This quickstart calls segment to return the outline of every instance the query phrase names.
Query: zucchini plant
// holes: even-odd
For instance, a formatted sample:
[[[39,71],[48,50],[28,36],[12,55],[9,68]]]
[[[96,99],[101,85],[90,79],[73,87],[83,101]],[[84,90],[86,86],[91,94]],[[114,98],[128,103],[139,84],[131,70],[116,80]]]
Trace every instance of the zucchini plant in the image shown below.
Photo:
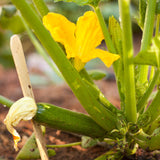
[[[117,147],[96,158],[96,160],[109,159],[123,159],[124,156],[134,155],[138,147],[152,151],[160,148],[160,111],[159,106],[160,93],[159,86],[160,70],[159,66],[160,58],[160,45],[159,22],[160,18],[159,13],[159,6],[160,2],[156,0],[139,0],[139,8],[137,8],[138,15],[136,20],[142,31],[141,47],[138,54],[134,57],[133,42],[132,20],[130,13],[131,0],[118,0],[119,10],[119,21],[111,15],[107,26],[100,9],[100,0],[62,0],[68,2],[73,2],[81,6],[86,5],[91,6],[91,11],[87,11],[78,19],[76,24],[71,22],[61,14],[50,12],[44,0],[33,0],[32,2],[25,0],[11,0],[19,12],[23,22],[28,30],[33,31],[29,36],[36,36],[41,44],[39,47],[43,46],[52,60],[56,64],[64,79],[68,84],[88,114],[87,115],[60,108],[52,104],[38,103],[36,114],[33,118],[37,123],[57,129],[82,135],[87,137],[94,144],[101,142],[116,144]],[[121,109],[117,109],[103,94],[95,84],[92,77],[88,73],[85,68],[85,64],[93,58],[100,58],[107,67],[113,66],[114,71],[121,104]],[[30,153],[27,148],[34,143],[34,134],[19,153],[16,159],[27,159],[27,155],[34,155],[28,159],[39,157],[38,150],[35,150],[36,153]],[[10,107],[14,103],[1,96],[0,102]],[[97,48],[104,38],[108,51]],[[83,144],[83,138],[82,143],[68,144],[68,146]],[[48,149],[49,156],[55,154]],[[46,145],[47,149],[54,147]],[[57,2],[61,0],[55,0],[53,4]],[[59,43],[63,44],[63,49]]]

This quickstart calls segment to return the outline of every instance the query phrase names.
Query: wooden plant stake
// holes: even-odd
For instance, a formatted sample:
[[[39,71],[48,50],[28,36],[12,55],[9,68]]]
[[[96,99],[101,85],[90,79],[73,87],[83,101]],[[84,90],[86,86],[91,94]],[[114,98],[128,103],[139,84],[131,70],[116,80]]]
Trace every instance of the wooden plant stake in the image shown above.
[[[30,97],[34,99],[34,96],[31,84],[27,67],[23,50],[21,42],[18,36],[16,35],[15,35],[11,37],[10,45],[12,53],[12,54],[16,68],[20,83],[24,97]],[[45,141],[41,128],[41,126],[33,120],[32,119],[34,134],[35,132],[36,141],[39,149],[40,155],[42,160],[49,160],[47,150],[45,146],[46,146]]]

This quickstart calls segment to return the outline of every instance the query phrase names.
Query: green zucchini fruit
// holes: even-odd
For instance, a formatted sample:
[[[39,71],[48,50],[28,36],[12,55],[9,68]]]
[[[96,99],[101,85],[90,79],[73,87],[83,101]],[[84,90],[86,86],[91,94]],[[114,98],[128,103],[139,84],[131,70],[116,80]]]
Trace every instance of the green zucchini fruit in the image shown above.
[[[43,125],[53,128],[61,130],[78,134],[88,136],[94,138],[104,137],[106,135],[106,131],[101,127],[87,115],[59,107],[49,104],[43,103],[39,103],[37,104],[38,108],[37,113],[34,118],[35,121]]]

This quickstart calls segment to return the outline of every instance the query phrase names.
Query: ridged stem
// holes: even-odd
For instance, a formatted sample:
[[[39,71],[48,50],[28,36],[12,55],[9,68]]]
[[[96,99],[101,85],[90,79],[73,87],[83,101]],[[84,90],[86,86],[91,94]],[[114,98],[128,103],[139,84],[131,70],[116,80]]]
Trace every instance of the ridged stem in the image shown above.
[[[136,101],[135,92],[134,65],[130,63],[130,60],[133,56],[133,50],[132,33],[131,24],[130,11],[129,6],[130,8],[130,0],[119,0],[120,17],[121,19],[122,34],[123,42],[122,41],[123,49],[123,54],[124,70],[124,74],[125,100],[125,113],[128,121],[131,122],[136,123],[137,117]]]

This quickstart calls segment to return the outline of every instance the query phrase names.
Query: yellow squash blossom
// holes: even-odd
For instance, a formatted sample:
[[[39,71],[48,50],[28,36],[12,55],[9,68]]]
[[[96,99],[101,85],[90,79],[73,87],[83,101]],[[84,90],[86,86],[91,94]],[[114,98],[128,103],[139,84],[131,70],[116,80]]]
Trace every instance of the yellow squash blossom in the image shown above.
[[[49,13],[45,16],[43,18],[43,23],[44,25],[50,32],[55,41],[59,42],[63,44],[66,50],[67,55],[67,59],[74,58],[74,64],[75,68],[79,71],[84,67],[85,63],[95,58],[100,58],[104,63],[107,67],[110,67],[112,63],[118,59],[120,55],[112,54],[110,53],[101,49],[95,48],[98,47],[101,43],[101,42],[104,38],[98,19],[96,15],[93,11],[88,11],[82,16],[78,18],[77,24],[75,24],[71,22],[66,18],[63,15],[55,13]]]
[[[13,104],[10,109],[4,121],[5,124],[9,132],[13,135],[14,143],[14,147],[17,152],[18,149],[17,144],[20,140],[21,139],[19,134],[18,133],[13,127],[17,126],[20,121],[23,120],[31,120],[34,116],[36,114],[37,108],[36,104],[33,98],[28,97],[24,97],[20,99]]]

